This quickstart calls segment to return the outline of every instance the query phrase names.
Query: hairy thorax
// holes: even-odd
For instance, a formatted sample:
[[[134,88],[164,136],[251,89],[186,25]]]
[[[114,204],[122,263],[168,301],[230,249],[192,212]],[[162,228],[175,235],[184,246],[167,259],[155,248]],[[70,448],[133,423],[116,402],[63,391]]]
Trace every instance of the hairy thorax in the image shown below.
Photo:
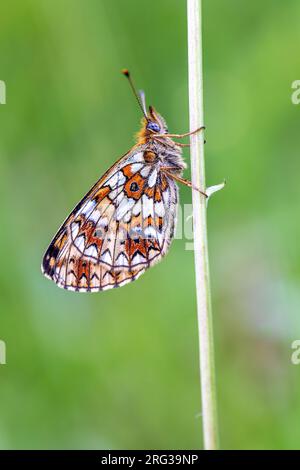
[[[165,169],[169,172],[174,173],[181,175],[186,167],[187,166],[183,159],[182,154],[182,149],[172,142],[172,146],[167,143],[161,143],[154,140],[149,140],[148,143],[143,145],[144,155],[143,153],[145,162],[154,165],[158,171]]]

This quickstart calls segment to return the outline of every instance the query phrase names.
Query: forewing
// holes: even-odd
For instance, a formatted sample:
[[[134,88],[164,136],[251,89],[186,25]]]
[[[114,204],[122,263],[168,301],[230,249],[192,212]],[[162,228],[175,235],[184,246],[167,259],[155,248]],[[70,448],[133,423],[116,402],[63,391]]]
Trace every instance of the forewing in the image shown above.
[[[55,236],[44,256],[42,267],[43,273],[64,289],[80,291],[98,291],[121,286],[136,279],[148,268],[160,260],[167,250],[173,237],[176,215],[178,192],[174,181],[159,172],[156,166],[145,162],[144,157],[145,146],[140,146],[120,159],[94,186],[75,208]]]

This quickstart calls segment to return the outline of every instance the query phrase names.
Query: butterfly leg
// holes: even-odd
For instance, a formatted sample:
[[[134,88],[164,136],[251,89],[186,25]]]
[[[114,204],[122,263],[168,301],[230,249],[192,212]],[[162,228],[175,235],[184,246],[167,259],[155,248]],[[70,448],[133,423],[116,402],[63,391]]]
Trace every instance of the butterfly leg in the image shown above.
[[[190,144],[188,143],[184,143],[176,142],[176,146],[183,147],[190,147]],[[206,144],[206,140],[204,140],[204,144]]]
[[[190,144],[186,143],[182,143],[176,142],[176,145],[180,147],[190,147]]]
[[[193,131],[181,134],[168,134],[170,133],[164,134],[155,134],[156,137],[168,137],[183,138],[188,136],[193,135],[197,133],[203,131],[201,130],[205,130],[205,126],[202,126],[197,129]]]
[[[192,182],[177,175],[172,172],[169,172],[167,168],[162,167],[161,170],[164,173],[168,176],[181,183],[197,191],[207,198],[209,196],[204,192],[202,191],[198,188],[193,185]]]

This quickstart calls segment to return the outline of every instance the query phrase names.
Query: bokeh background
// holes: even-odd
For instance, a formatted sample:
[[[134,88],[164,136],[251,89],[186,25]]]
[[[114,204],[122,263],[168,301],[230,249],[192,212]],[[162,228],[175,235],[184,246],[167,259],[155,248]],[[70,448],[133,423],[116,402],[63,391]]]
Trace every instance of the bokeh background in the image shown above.
[[[128,66],[138,86],[146,89],[148,99],[165,117],[172,132],[188,130],[187,51],[186,6],[183,0],[122,1],[98,0],[12,0],[1,4],[0,53],[0,79],[7,83],[7,104],[0,106],[1,205],[0,338],[7,344],[7,365],[0,365],[0,447],[4,449],[67,449],[201,448],[201,407],[199,391],[197,333],[193,252],[185,250],[186,240],[175,240],[166,259],[135,282],[121,289],[88,295],[62,291],[40,274],[40,262],[44,251],[63,219],[100,175],[133,144],[133,135],[139,129],[140,113],[120,69]],[[215,184],[227,178],[227,188],[213,197],[209,206],[209,234],[221,446],[226,449],[300,449],[300,366],[291,364],[291,341],[300,338],[300,309],[299,124],[300,106],[291,104],[292,82],[299,78],[300,1],[269,0],[248,2],[212,0],[204,2],[204,59],[207,183]],[[181,187],[181,203],[191,203],[190,189]]]

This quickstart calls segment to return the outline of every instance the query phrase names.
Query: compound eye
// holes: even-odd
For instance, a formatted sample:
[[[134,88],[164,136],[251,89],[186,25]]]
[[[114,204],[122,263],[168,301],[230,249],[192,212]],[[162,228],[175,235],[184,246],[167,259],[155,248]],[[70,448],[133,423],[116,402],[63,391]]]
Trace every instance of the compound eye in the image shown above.
[[[154,122],[149,122],[147,125],[147,129],[152,130],[155,132],[159,132],[160,130],[160,128],[158,124]]]

